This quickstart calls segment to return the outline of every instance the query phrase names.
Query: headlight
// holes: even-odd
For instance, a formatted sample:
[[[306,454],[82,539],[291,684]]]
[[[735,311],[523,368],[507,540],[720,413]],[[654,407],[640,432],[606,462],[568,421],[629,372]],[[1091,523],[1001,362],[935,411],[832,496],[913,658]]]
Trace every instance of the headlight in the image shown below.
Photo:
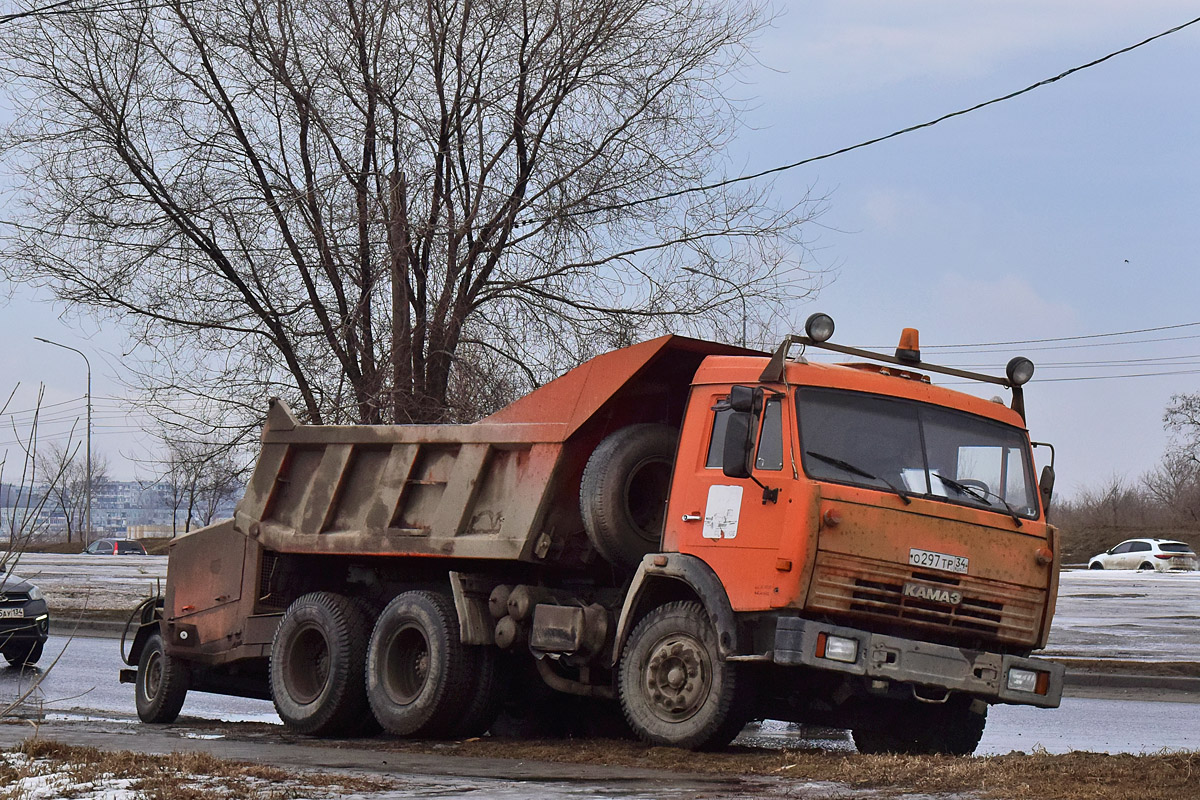
[[[857,659],[858,642],[854,639],[822,633],[818,636],[816,653],[817,657],[845,663],[854,663]]]
[[[1034,364],[1029,359],[1018,356],[1009,361],[1006,367],[1006,374],[1010,382],[1015,386],[1021,386],[1028,382],[1032,377],[1034,373]]]
[[[808,318],[805,324],[805,331],[807,336],[816,342],[824,342],[831,338],[834,331],[834,323],[832,319],[829,315],[821,313],[814,313]]]
[[[1049,682],[1049,673],[1016,668],[1011,668],[1008,673],[1007,688],[1012,691],[1033,693],[1043,695],[1047,693]]]
[[[37,586],[31,586],[28,595],[30,600],[40,600],[44,598],[43,594]]]

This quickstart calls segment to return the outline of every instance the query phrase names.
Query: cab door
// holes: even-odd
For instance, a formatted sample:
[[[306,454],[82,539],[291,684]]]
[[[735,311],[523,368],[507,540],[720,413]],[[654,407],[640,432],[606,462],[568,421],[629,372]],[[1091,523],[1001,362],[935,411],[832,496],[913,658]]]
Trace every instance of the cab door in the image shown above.
[[[722,470],[726,429],[732,412],[727,406],[728,387],[695,387],[681,439],[664,534],[664,548],[694,555],[708,563],[722,580],[734,610],[766,610],[777,605],[777,564],[781,540],[787,527],[793,483],[790,468],[790,446],[794,433],[783,395],[767,397],[755,422],[752,478],[737,479],[726,476]]]

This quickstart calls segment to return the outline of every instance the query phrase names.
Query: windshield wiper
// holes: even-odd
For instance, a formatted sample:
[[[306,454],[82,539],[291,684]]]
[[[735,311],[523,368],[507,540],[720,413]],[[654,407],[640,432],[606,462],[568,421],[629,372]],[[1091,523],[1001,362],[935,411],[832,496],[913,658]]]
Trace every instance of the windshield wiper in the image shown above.
[[[981,494],[979,489],[941,475],[936,472],[931,473],[945,484],[959,493],[968,495],[980,501],[989,506],[994,505],[987,499],[986,494]]]
[[[1022,527],[1022,520],[1011,505],[1001,497],[989,491],[976,488],[946,477],[934,472],[935,476],[945,484],[962,494],[968,495],[991,507],[995,505],[986,498],[989,494],[1002,504],[1018,527]]]
[[[879,481],[883,483],[903,500],[906,505],[912,503],[908,494],[884,478],[876,476],[846,461],[807,449],[806,454],[845,471],[870,480]]]

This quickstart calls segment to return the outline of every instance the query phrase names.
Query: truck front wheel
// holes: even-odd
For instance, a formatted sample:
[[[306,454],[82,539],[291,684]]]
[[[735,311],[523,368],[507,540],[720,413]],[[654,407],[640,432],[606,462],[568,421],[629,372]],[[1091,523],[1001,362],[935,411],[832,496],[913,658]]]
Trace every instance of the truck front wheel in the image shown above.
[[[299,733],[317,736],[352,734],[360,731],[369,712],[363,676],[368,628],[363,608],[346,597],[328,592],[313,592],[297,599],[289,607],[276,631],[271,650],[270,681],[273,701],[279,716],[289,728]]]
[[[186,666],[165,653],[161,635],[156,633],[148,638],[140,655],[136,677],[135,702],[139,719],[146,723],[171,723],[177,718],[185,699],[188,690],[189,676]]]
[[[962,695],[952,697],[942,704],[930,704],[913,701],[892,713],[885,713],[879,720],[879,724],[852,730],[852,736],[859,753],[876,754],[880,753],[971,755],[978,745],[986,724],[987,704]]]
[[[461,642],[456,614],[451,599],[439,593],[421,590],[405,592],[394,598],[382,612],[372,633],[367,658],[367,692],[371,708],[380,724],[391,734],[437,738],[451,733],[467,722],[478,724],[478,720],[462,720],[464,712],[471,711],[470,717],[480,713],[473,700],[479,689],[471,670],[479,665],[472,650]]]
[[[714,628],[705,609],[696,602],[672,602],[656,608],[640,621],[630,636],[622,655],[619,672],[619,697],[627,720],[639,737],[649,743],[693,749],[709,749],[723,747],[737,735],[748,720],[750,706],[749,685],[738,664],[720,660]]]

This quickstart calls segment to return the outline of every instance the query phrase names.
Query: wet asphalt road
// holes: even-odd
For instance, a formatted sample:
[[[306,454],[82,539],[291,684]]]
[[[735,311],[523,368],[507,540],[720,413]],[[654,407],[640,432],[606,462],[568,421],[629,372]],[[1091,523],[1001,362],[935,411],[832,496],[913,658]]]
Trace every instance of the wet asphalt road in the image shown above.
[[[1148,753],[1164,749],[1200,749],[1200,696],[1188,702],[1067,697],[1059,710],[994,705],[978,755],[1042,749],[1055,753],[1084,750],[1115,753]],[[62,637],[52,637],[41,664],[48,667],[61,652],[61,658],[45,675],[41,684],[23,705],[23,713],[34,714],[40,710],[50,720],[100,720],[136,726],[133,686],[118,684],[117,675],[122,666],[117,639],[79,636],[68,642]],[[210,721],[249,721],[279,723],[271,703],[192,692],[184,705],[181,726],[200,730]],[[849,751],[854,748],[844,732],[800,727],[770,721],[747,728],[738,743],[766,747],[816,747]],[[12,668],[0,669],[0,700],[9,704],[27,690],[38,673]]]
[[[1058,606],[1047,655],[1104,659],[1200,662],[1200,573],[1166,574],[1125,571],[1069,571],[1062,574]],[[1070,697],[1057,710],[994,706],[979,753],[998,753],[1042,747],[1053,753],[1075,749],[1111,752],[1154,752],[1162,748],[1200,749],[1200,727],[1193,702],[1146,702],[1144,693],[1119,699]],[[131,724],[134,718],[133,687],[116,682],[120,661],[117,640],[78,635],[24,706],[31,712],[38,706],[52,719],[110,719]],[[38,581],[56,609],[55,598],[87,595],[92,602],[121,600],[134,585],[133,598],[165,573],[165,557],[110,557],[27,555],[18,570]],[[203,726],[202,720],[279,722],[270,703],[192,692],[182,714]],[[817,746],[847,750],[853,747],[842,732],[808,730],[770,722],[743,734],[743,743],[767,746]],[[11,702],[30,686],[31,675],[11,668],[0,668],[0,701]],[[64,636],[54,635],[47,647],[41,665],[49,665],[63,650]],[[1176,694],[1172,700],[1200,700]]]

